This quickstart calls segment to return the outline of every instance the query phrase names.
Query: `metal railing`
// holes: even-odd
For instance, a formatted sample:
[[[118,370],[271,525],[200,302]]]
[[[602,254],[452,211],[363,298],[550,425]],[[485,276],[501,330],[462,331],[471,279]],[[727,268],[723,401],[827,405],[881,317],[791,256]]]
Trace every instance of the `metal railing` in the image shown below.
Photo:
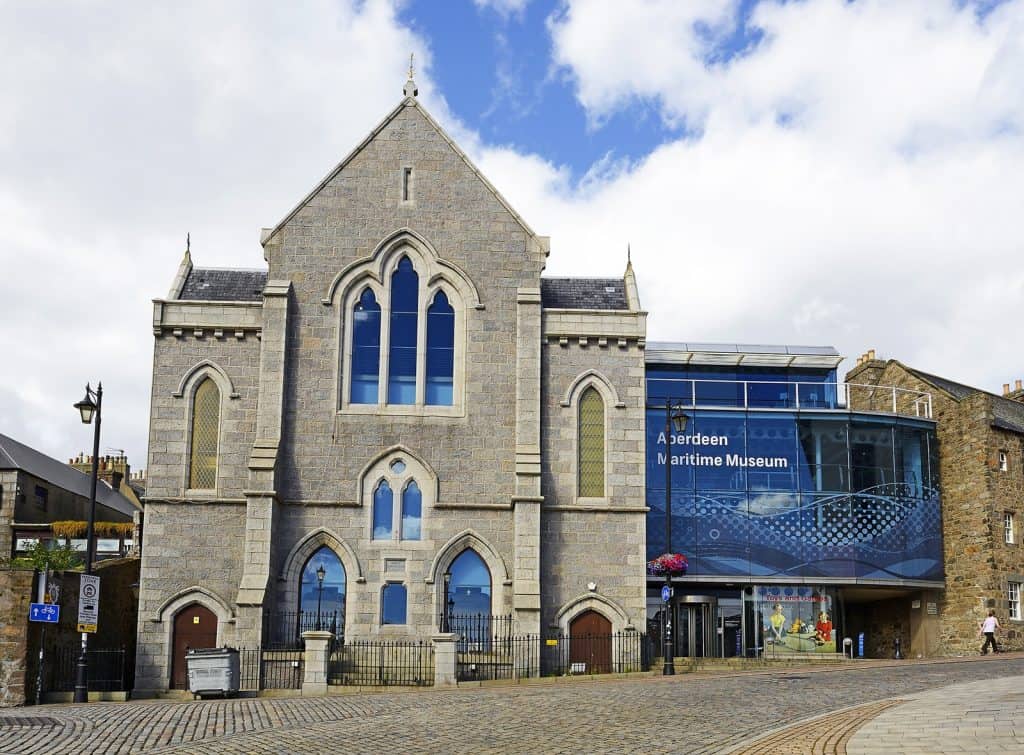
[[[240,689],[244,691],[257,691],[267,689],[301,689],[304,676],[304,651],[299,649],[240,648],[239,652],[240,674]]]
[[[134,661],[125,648],[113,649],[95,649],[91,648],[87,651],[88,669],[88,690],[93,691],[118,691],[131,690],[134,673]],[[44,655],[44,691],[72,692],[75,687],[77,663],[81,650],[78,644],[49,650]]]
[[[477,645],[489,643],[494,637],[512,637],[515,633],[515,620],[513,614],[497,615],[475,614],[441,614],[438,625],[441,631],[459,635],[459,649],[464,650],[470,645]]]
[[[338,636],[344,633],[344,613],[335,609],[329,612],[325,611],[318,613],[314,611],[286,611],[265,613],[263,619],[263,648],[293,649],[303,647],[302,633],[308,631],[329,631]]]
[[[928,418],[932,418],[932,397],[930,392],[892,386],[839,382],[728,380],[648,377],[648,385],[658,388],[648,401],[653,406],[659,405],[667,391],[672,402],[684,408],[716,408],[812,410],[817,409],[878,412]]]
[[[380,686],[429,686],[434,684],[434,651],[432,643],[423,641],[343,641],[333,642],[328,661],[327,681],[329,685]]]
[[[471,645],[457,653],[456,675],[459,681],[483,681],[548,676],[624,673],[649,670],[653,654],[646,635],[633,631],[606,634],[493,636],[488,643]]]

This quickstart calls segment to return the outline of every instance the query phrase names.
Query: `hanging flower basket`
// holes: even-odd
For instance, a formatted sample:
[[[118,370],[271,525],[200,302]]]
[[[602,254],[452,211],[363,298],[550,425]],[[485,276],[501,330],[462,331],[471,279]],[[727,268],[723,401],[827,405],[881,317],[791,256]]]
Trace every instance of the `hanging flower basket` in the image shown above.
[[[686,557],[681,554],[676,554],[666,553],[648,562],[647,567],[648,573],[655,576],[681,576],[686,574],[689,565]]]

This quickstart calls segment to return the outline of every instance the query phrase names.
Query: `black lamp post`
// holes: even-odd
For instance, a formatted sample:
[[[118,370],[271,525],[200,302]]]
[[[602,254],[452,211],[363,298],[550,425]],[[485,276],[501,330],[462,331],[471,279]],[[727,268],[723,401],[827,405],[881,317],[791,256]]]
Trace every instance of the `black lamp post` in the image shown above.
[[[666,496],[665,515],[666,553],[672,553],[672,530],[671,515],[672,503],[671,499],[672,485],[672,433],[673,429],[678,433],[684,432],[689,418],[681,409],[681,404],[674,404],[670,399],[666,399],[665,433],[666,445]],[[672,605],[670,599],[665,606],[664,645],[664,654],[663,675],[675,675],[674,652],[672,637]],[[668,595],[671,595],[671,572],[665,571],[665,585]]]
[[[87,382],[85,398],[73,405],[79,410],[83,424],[91,424],[95,415],[93,448],[90,487],[90,501],[88,517],[85,574],[91,576],[94,556],[94,525],[96,505],[96,496],[101,418],[102,393],[102,383],[98,384],[96,391],[92,391]],[[74,702],[83,703],[88,702],[88,633],[81,632],[81,652],[77,663]]]
[[[441,624],[440,632],[444,633],[448,633],[452,630],[450,624],[451,610],[454,602],[451,598],[450,590],[451,574],[449,571],[444,574],[444,593],[442,609]]]
[[[316,571],[318,582],[318,598],[317,613],[316,630],[321,632],[321,610],[323,585],[326,574],[325,566],[321,563]]]

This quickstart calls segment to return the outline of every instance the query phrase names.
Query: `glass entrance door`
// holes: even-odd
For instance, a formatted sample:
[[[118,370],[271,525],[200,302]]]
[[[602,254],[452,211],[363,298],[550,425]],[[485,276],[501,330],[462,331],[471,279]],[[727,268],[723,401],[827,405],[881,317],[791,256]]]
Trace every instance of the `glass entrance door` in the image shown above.
[[[676,656],[700,658],[717,655],[714,641],[717,611],[715,598],[707,596],[680,596],[675,603],[675,617],[674,628]]]

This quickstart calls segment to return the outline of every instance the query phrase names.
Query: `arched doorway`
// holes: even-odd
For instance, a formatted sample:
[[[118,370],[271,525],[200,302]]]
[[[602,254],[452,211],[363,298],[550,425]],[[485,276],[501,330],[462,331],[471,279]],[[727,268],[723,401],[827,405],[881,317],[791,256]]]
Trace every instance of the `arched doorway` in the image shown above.
[[[184,689],[188,687],[186,655],[189,648],[212,648],[217,646],[217,616],[203,605],[193,604],[181,610],[174,618],[171,687],[175,689]]]
[[[569,631],[570,657],[571,671],[581,673],[607,673],[611,671],[612,641],[612,626],[609,620],[595,610],[587,610],[575,617],[570,624]]]

